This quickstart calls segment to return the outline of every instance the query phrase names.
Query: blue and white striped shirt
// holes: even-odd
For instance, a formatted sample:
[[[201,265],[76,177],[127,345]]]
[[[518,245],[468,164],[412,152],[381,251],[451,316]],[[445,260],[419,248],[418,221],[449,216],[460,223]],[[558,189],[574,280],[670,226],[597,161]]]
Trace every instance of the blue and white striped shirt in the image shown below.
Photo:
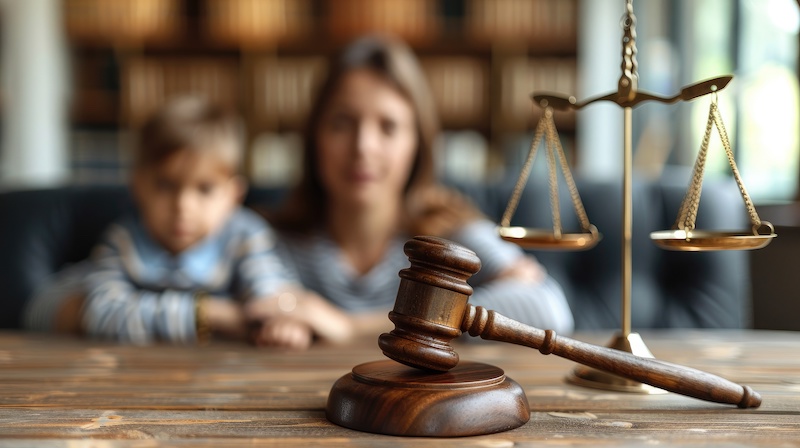
[[[194,303],[196,293],[201,291],[213,296],[227,297],[242,301],[270,296],[293,281],[274,251],[275,243],[274,233],[258,215],[246,208],[239,208],[218,232],[179,254],[173,256],[152,240],[137,217],[131,216],[110,227],[101,242],[92,253],[93,270],[86,278],[86,300],[83,310],[83,327],[88,334],[127,342],[146,343],[156,339],[174,342],[190,342],[196,340]]]

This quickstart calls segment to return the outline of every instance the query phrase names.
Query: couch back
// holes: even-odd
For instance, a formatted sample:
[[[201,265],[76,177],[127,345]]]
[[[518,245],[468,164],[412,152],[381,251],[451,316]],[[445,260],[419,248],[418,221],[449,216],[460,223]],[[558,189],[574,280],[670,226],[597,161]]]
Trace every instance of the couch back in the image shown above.
[[[741,327],[749,322],[749,270],[746,253],[732,251],[696,253],[669,252],[657,248],[649,239],[649,232],[671,228],[687,184],[684,178],[653,182],[635,182],[633,191],[633,244],[632,321],[634,328],[687,327]],[[43,284],[55,272],[86,257],[105,228],[131,206],[132,200],[124,187],[73,187],[0,193],[0,328],[20,328],[22,310],[36,287]],[[532,252],[563,286],[572,307],[578,329],[620,328],[621,266],[621,184],[579,179],[578,187],[589,217],[604,236],[595,248],[581,252]],[[705,182],[697,227],[723,229],[740,229],[747,226],[744,208],[734,182]],[[531,182],[526,188],[512,224],[530,227],[552,228],[547,186]],[[489,217],[498,223],[514,185],[505,182],[486,186],[456,186],[473,199]],[[248,194],[245,205],[276,207],[286,194],[284,189],[253,188]],[[578,229],[577,221],[568,194],[561,194],[561,211],[565,231]]]

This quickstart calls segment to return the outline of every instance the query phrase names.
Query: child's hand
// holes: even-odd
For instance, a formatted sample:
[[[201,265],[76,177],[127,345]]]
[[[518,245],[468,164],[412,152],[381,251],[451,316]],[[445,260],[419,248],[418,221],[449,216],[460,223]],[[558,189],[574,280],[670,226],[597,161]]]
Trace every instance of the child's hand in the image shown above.
[[[244,308],[245,317],[250,321],[264,321],[275,318],[289,317],[305,324],[312,330],[313,334],[326,341],[336,343],[342,343],[352,339],[354,322],[348,315],[313,292],[297,289],[282,292],[272,297],[248,301]]]
[[[303,322],[289,317],[282,316],[264,320],[258,328],[254,332],[252,338],[254,345],[261,347],[270,347],[283,348],[295,350],[304,350],[309,348],[313,340],[313,332],[309,326]]]
[[[226,338],[243,340],[245,338],[247,331],[241,305],[231,300],[215,298],[207,298],[203,305],[205,314],[211,331],[215,334]]]

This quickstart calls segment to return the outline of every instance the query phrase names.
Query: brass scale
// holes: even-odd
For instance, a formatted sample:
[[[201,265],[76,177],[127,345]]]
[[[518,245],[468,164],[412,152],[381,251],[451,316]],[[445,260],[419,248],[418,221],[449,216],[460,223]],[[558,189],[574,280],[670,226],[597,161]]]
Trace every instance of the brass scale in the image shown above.
[[[672,229],[652,232],[650,236],[654,243],[663,249],[680,251],[741,250],[759,249],[769,244],[776,235],[772,223],[761,221],[743,183],[735,162],[729,139],[717,107],[717,92],[726,87],[733,77],[729,75],[703,81],[685,87],[677,94],[670,98],[637,91],[638,79],[636,53],[635,17],[631,0],[626,0],[626,12],[622,19],[622,74],[618,82],[618,91],[578,103],[577,98],[538,93],[532,94],[532,101],[544,110],[536,128],[529,152],[498,228],[501,238],[529,249],[572,250],[586,250],[595,246],[601,237],[595,226],[589,222],[560,143],[553,118],[553,110],[577,110],[599,101],[612,101],[624,109],[624,135],[622,285],[622,329],[607,346],[641,356],[653,357],[640,335],[631,331],[630,307],[631,303],[632,254],[631,250],[632,220],[632,108],[640,103],[650,101],[670,104],[712,94],[705,134],[694,167],[690,183],[679,209],[678,216]],[[735,232],[706,231],[694,228],[700,200],[706,158],[713,126],[716,126],[730,166],[747,210],[751,224],[749,231]],[[539,144],[543,138],[548,166],[552,229],[536,229],[511,226],[511,222],[528,178]],[[611,390],[648,393],[662,393],[659,389],[579,365],[566,379],[573,384]],[[557,163],[559,164],[581,226],[581,232],[567,233],[562,231],[558,198]]]

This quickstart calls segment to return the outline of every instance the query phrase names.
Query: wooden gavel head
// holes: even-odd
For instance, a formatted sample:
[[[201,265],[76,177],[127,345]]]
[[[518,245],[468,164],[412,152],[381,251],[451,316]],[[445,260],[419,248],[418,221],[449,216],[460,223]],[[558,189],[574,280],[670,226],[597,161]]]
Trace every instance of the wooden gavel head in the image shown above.
[[[480,260],[474,252],[445,239],[427,236],[418,236],[408,241],[403,248],[412,266],[399,272],[401,280],[394,308],[388,317],[395,325],[395,329],[379,336],[379,346],[385,355],[394,360],[416,368],[438,371],[448,371],[458,364],[459,357],[450,345],[450,341],[461,334],[462,321],[468,308],[468,300],[474,289],[466,281],[480,269]]]

